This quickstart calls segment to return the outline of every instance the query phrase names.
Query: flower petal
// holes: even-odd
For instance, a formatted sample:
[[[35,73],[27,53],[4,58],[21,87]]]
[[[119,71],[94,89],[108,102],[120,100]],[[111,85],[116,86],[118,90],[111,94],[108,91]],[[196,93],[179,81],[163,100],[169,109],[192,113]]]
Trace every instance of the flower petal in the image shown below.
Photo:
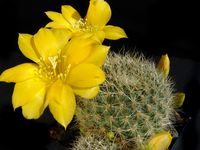
[[[96,40],[100,43],[98,44],[102,44],[105,38],[105,32],[100,30],[98,31],[93,33],[93,37],[95,41]]]
[[[82,18],[81,17],[77,11],[72,6],[68,5],[63,5],[61,8],[62,14],[64,17],[72,26],[75,25],[78,20]]]
[[[53,22],[49,22],[45,27],[52,28],[65,29],[66,27],[66,25],[60,24],[62,23],[51,21]]]
[[[55,37],[57,45],[58,45],[58,49],[63,49],[63,47],[64,47],[67,42],[68,44],[69,39],[71,38],[72,34],[70,31],[62,29],[52,29],[52,32]]]
[[[45,106],[45,97],[44,92],[45,94],[45,90],[44,88],[41,92],[42,95],[43,93],[42,97],[39,98],[39,97],[36,98],[30,102],[29,102],[23,106],[22,105],[22,110],[23,116],[27,119],[37,119],[42,115],[44,111],[47,106],[46,104]]]
[[[94,46],[93,50],[90,55],[84,62],[85,63],[89,63],[94,64],[98,66],[102,66],[107,56],[108,52],[110,48],[109,46],[99,45],[95,45],[97,46]]]
[[[63,27],[68,28],[70,27],[70,25],[65,19],[62,15],[63,14],[59,13],[51,11],[48,11],[44,13],[49,17],[47,18],[49,18],[53,21],[55,26],[51,26],[53,25],[52,23],[50,27],[48,23],[46,26],[47,27],[58,28],[57,24],[58,26],[58,24]]]
[[[103,71],[97,66],[93,64],[80,64],[71,70],[67,79],[68,79],[68,83],[74,87],[81,88],[88,88],[96,86],[102,83],[105,79],[105,75]]]
[[[46,89],[46,85],[45,84],[41,79],[37,78],[33,78],[29,80],[27,80],[23,82],[16,83],[12,97],[12,101],[14,109],[16,109],[18,107],[23,106],[27,104],[32,102],[33,101],[37,101],[44,102],[45,93]],[[27,115],[24,116],[28,118],[29,118],[27,113]]]
[[[21,82],[27,80],[36,76],[36,74],[35,74],[38,68],[37,65],[36,65],[32,63],[23,63],[25,64],[21,64],[6,70],[2,73],[0,77],[0,81],[11,82]]]
[[[23,55],[32,60],[35,62],[38,62],[39,60],[39,59],[36,54],[34,50],[32,45],[32,41],[33,35],[27,34],[19,34],[18,41],[19,48],[23,54]]]
[[[99,86],[95,86],[97,87],[87,88],[73,88],[74,93],[84,98],[88,99],[92,99],[93,98],[98,94],[99,90]]]
[[[98,42],[94,40],[91,38],[86,37],[88,38],[86,38],[82,36],[78,36],[80,37],[75,37],[70,40],[70,41],[63,50],[63,55],[66,55],[67,59],[67,64],[69,64],[76,65],[80,63],[88,57],[93,49],[93,46]]]
[[[127,36],[125,32],[122,28],[116,26],[108,25],[106,26],[105,26],[103,30],[104,30],[105,34],[105,37],[106,39],[115,40],[122,38],[127,38]]]
[[[105,26],[110,19],[111,17],[111,9],[109,5],[106,1],[102,0],[90,0],[90,2],[86,17],[88,23],[94,26]]]
[[[34,36],[34,40],[35,46],[39,53],[43,59],[47,60],[48,57],[57,55],[59,50],[62,49],[65,44],[66,42],[67,44],[69,37],[72,35],[70,34],[69,36],[69,32],[65,30],[53,29],[49,29],[41,28]]]
[[[50,88],[48,91],[47,95],[47,99],[49,103],[49,108],[55,119],[58,122],[64,127],[66,128],[68,125],[72,120],[75,112],[76,104],[75,98],[74,94],[72,90],[68,85],[64,85],[61,80],[57,80]]]

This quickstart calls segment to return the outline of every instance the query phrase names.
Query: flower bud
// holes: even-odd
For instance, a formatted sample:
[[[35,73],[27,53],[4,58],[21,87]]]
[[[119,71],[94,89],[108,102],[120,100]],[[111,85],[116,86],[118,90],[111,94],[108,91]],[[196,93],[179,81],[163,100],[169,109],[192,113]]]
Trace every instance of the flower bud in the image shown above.
[[[185,93],[183,93],[179,92],[175,94],[175,100],[174,105],[175,103],[175,108],[179,108],[183,105],[185,98]]]
[[[164,55],[163,54],[157,66],[158,70],[162,72],[163,72],[164,78],[166,78],[168,76],[170,68],[170,62],[169,58],[167,54]]]
[[[160,133],[159,133],[152,137],[148,143],[148,149],[151,150],[167,150],[172,140],[172,137],[170,133],[168,132],[162,132]]]

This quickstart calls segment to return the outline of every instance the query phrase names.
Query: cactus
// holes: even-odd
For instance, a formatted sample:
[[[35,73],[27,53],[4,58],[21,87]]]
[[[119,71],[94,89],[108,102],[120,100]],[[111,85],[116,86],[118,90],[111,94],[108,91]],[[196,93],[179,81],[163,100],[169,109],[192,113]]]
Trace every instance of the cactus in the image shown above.
[[[106,139],[98,135],[94,134],[87,134],[83,136],[82,136],[78,139],[74,145],[76,145],[71,149],[74,150],[112,150],[110,149],[114,150],[117,150],[116,147],[117,146],[113,143],[112,143]]]
[[[163,73],[159,72],[152,61],[145,59],[143,55],[137,54],[132,55],[128,54],[120,55],[111,52],[103,68],[106,72],[107,78],[106,82],[102,85],[101,90],[97,97],[93,100],[87,100],[79,99],[76,116],[83,136],[89,134],[93,134],[101,136],[108,139],[111,143],[115,143],[119,149],[140,149],[151,136],[161,131],[173,129],[172,125],[173,119],[173,114],[175,111],[173,107],[173,85],[169,78],[163,78]]]

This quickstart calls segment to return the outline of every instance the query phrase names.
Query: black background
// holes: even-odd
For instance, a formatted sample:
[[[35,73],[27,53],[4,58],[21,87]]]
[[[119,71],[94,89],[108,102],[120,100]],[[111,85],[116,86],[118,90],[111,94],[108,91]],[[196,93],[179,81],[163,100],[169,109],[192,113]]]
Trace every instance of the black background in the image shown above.
[[[130,51],[135,50],[142,52],[148,57],[153,57],[157,61],[162,54],[168,53],[171,60],[171,70],[170,75],[174,82],[176,91],[181,91],[186,93],[186,100],[182,109],[191,119],[190,123],[186,127],[177,145],[177,149],[190,150],[200,150],[200,104],[199,91],[200,93],[200,57],[199,36],[198,32],[199,28],[199,19],[197,2],[193,1],[165,0],[107,0],[112,9],[112,18],[108,24],[116,25],[124,28],[129,38],[116,41],[105,41],[104,44],[111,45],[113,51],[118,51],[123,47]],[[0,4],[0,71],[13,66],[27,61],[18,49],[17,41],[18,33],[28,33],[32,34],[36,33],[39,28],[44,26],[50,21],[43,12],[50,10],[60,12],[61,5],[65,4],[69,4],[78,10],[83,17],[85,16],[89,2],[86,0],[15,0],[2,0]],[[38,121],[26,121],[21,115],[20,109],[14,113],[11,106],[11,99],[13,84],[0,83],[0,150],[6,147],[12,149],[42,149],[47,145],[49,140],[47,136],[48,132],[46,128],[47,124],[42,122],[47,122],[45,117]],[[28,144],[29,148],[26,147]]]

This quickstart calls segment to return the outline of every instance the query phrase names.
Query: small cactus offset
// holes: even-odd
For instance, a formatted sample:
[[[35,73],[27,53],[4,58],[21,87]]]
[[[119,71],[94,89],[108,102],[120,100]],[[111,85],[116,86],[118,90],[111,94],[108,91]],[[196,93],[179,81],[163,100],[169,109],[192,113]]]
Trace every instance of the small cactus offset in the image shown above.
[[[107,138],[111,143],[115,143],[117,145],[117,149],[125,149],[138,150],[144,145],[151,136],[161,131],[173,129],[172,125],[174,109],[173,98],[174,98],[172,84],[168,78],[163,78],[163,73],[159,72],[152,61],[146,59],[141,55],[136,54],[132,55],[128,54],[122,55],[111,53],[108,58],[104,66],[104,69],[107,75],[107,81],[102,85],[101,90],[97,97],[91,101],[80,99],[78,105],[76,116],[83,136],[89,134],[95,134]]]

